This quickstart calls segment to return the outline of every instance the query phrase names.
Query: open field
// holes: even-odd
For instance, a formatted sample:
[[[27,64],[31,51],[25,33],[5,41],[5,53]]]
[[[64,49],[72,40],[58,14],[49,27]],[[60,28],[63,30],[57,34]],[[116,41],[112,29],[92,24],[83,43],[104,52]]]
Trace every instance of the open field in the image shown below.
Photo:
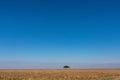
[[[120,80],[120,70],[0,70],[0,80]]]

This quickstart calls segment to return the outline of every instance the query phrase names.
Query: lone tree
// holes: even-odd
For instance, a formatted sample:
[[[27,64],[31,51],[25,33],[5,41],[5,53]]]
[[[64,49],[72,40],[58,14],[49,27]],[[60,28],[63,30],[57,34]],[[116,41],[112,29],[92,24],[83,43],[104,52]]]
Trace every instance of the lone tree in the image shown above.
[[[67,69],[71,67],[66,65],[62,68]]]

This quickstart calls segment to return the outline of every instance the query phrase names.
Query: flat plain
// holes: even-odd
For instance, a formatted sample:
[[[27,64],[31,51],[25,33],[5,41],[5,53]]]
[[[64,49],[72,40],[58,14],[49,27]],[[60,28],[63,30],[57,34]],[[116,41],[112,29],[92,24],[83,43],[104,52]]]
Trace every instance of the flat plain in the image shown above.
[[[0,80],[120,80],[120,70],[0,70]]]

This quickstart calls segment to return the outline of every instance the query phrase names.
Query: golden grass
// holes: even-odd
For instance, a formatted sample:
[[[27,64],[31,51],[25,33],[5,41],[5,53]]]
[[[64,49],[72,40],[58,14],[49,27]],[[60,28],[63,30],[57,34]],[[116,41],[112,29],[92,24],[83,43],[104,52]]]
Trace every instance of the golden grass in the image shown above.
[[[0,70],[0,80],[120,80],[120,70]]]

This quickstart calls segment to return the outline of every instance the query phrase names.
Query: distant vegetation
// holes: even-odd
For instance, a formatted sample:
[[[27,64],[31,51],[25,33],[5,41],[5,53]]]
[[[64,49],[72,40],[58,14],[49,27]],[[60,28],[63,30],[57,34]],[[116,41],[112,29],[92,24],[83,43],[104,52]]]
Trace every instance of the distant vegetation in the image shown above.
[[[62,68],[67,69],[71,67],[66,65]]]
[[[1,70],[0,73],[0,80],[120,80],[120,70]]]

